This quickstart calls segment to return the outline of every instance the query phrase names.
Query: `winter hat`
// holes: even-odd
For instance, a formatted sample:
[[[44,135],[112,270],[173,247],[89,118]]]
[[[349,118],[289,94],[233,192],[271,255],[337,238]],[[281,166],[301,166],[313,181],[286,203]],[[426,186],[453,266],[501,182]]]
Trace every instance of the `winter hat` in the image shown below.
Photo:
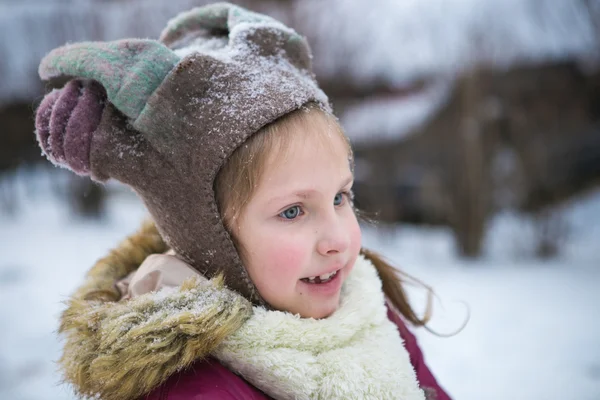
[[[113,177],[131,187],[143,200],[164,239],[182,259],[209,278],[223,271],[227,285],[257,304],[265,304],[245,270],[218,211],[213,185],[217,173],[237,147],[262,127],[310,102],[316,102],[329,111],[328,100],[317,84],[311,69],[311,53],[306,40],[291,29],[271,18],[227,3],[218,3],[184,12],[170,21],[158,40],[128,39],[110,42],[90,42],[70,44],[52,51],[40,62],[39,73],[43,80],[74,78],[62,88],[46,95],[36,113],[36,133],[40,146],[53,163],[100,182]]]

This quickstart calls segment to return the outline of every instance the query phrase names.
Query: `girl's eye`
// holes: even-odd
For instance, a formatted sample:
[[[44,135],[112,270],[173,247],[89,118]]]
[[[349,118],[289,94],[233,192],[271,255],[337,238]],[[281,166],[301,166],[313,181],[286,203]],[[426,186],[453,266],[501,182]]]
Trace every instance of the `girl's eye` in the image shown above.
[[[344,194],[342,193],[338,193],[334,198],[334,205],[337,206],[341,205],[343,202],[344,198]]]
[[[292,220],[296,218],[300,215],[301,211],[299,206],[294,206],[287,209],[278,215],[281,215],[279,216],[285,219]]]

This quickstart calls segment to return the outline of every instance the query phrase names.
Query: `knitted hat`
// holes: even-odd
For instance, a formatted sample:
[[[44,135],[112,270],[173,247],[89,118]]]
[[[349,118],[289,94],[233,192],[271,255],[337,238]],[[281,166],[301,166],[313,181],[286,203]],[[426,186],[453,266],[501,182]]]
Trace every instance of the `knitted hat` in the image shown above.
[[[329,111],[328,99],[317,85],[311,69],[311,54],[306,40],[276,20],[227,3],[217,3],[180,14],[169,22],[158,40],[127,39],[118,41],[76,43],[53,50],[41,62],[39,73],[42,79],[73,78],[62,89],[53,91],[46,96],[37,111],[36,132],[40,145],[51,162],[98,181],[114,178],[128,185],[142,198],[165,241],[187,262],[209,278],[222,271],[225,275],[227,285],[257,304],[265,304],[250,279],[224,226],[217,207],[213,185],[217,173],[237,147],[262,127],[309,102],[316,102]]]

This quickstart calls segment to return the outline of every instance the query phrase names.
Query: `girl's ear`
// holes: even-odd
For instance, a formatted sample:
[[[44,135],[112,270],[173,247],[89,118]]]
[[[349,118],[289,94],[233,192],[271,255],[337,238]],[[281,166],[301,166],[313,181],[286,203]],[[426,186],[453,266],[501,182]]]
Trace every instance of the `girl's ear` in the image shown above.
[[[158,41],[138,39],[128,39],[110,42],[84,42],[64,46],[53,50],[43,59],[39,67],[39,75],[43,80],[47,80],[67,77],[92,79],[96,81],[104,88],[108,100],[121,112],[133,121],[133,125],[145,106],[148,99],[180,59],[175,53]]]
[[[202,7],[195,8],[179,15],[170,21],[161,34],[159,40],[169,46],[190,45],[189,41],[195,38],[227,38],[229,46],[233,49],[242,49],[249,44],[255,45],[252,51],[263,57],[280,56],[287,58],[295,67],[309,71],[311,67],[310,49],[305,39],[300,35],[280,22],[268,16],[252,12],[236,5],[225,3],[218,3]]]

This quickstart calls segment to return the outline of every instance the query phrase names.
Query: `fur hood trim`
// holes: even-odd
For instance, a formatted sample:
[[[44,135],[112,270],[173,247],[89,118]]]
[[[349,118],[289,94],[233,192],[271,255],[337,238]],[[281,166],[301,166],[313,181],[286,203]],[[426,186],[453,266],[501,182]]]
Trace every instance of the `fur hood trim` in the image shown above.
[[[84,283],[67,303],[67,308],[62,314],[59,332],[65,339],[64,351],[59,363],[65,379],[80,397],[113,400],[138,398],[160,385],[171,375],[208,356],[223,339],[239,329],[252,313],[252,306],[247,300],[224,287],[222,276],[209,281],[201,279],[190,279],[180,287],[146,294],[124,302],[118,302],[120,294],[114,284],[133,271],[151,254],[164,252],[169,250],[152,222],[146,222],[138,232],[125,240],[106,257],[98,261],[87,275]]]

